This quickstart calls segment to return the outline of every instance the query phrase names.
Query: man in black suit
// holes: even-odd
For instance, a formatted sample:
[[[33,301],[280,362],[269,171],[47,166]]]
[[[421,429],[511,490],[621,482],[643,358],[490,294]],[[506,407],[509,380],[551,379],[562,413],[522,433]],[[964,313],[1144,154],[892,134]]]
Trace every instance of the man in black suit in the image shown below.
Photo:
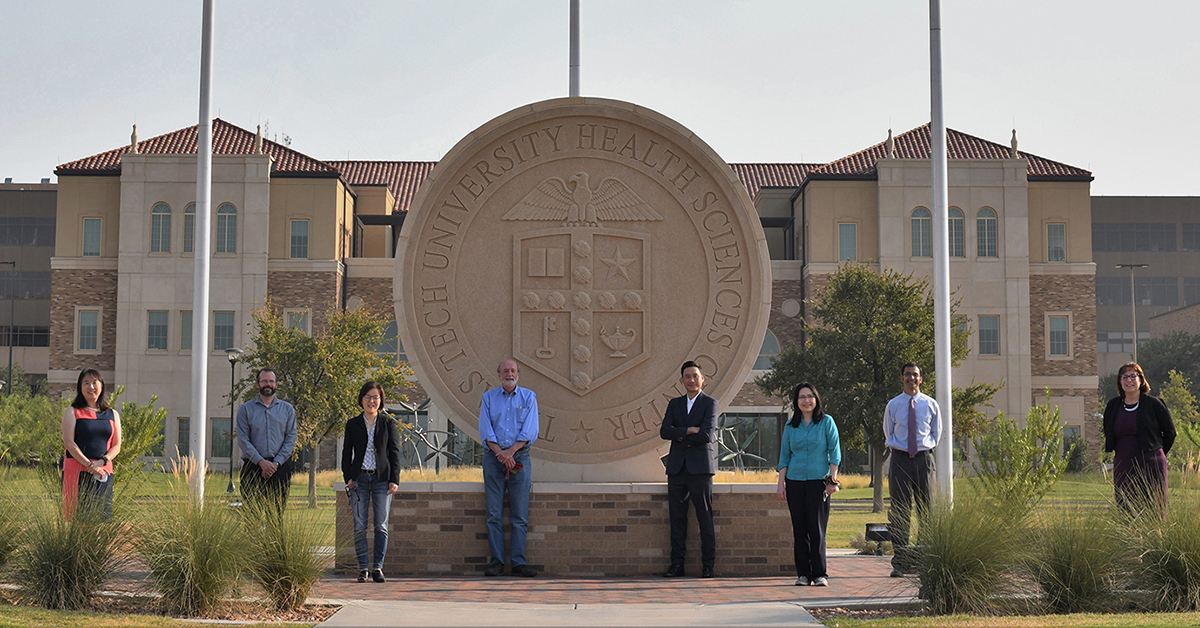
[[[694,506],[701,536],[702,566],[701,578],[712,578],[715,559],[715,536],[712,505],[712,479],[715,472],[715,433],[717,417],[717,401],[702,392],[704,377],[699,366],[694,361],[686,361],[681,368],[681,381],[687,394],[673,399],[668,404],[660,429],[660,438],[671,441],[670,449],[665,459],[671,532],[671,565],[663,575],[667,577],[680,577],[684,575],[684,562],[686,547],[688,501]]]

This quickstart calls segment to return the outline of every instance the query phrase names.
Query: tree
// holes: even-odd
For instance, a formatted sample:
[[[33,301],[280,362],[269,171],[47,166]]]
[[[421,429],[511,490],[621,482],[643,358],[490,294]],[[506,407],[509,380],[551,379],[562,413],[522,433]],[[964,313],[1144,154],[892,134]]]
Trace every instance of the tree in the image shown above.
[[[1160,397],[1171,413],[1179,435],[1175,447],[1171,453],[1171,458],[1192,457],[1200,450],[1200,409],[1191,391],[1192,382],[1177,370],[1170,370],[1167,384],[1161,388]]]
[[[257,370],[268,367],[274,369],[278,382],[278,395],[294,405],[297,416],[297,450],[306,450],[313,454],[324,440],[341,434],[347,419],[361,412],[356,396],[360,387],[368,378],[379,382],[388,393],[390,402],[407,400],[399,391],[406,385],[411,372],[406,365],[374,351],[372,347],[383,342],[387,319],[364,308],[352,312],[330,308],[325,327],[314,330],[312,337],[287,326],[280,310],[269,302],[252,313],[251,349],[242,358],[247,368],[246,375],[235,387],[235,391],[245,391],[243,399],[252,398],[256,393],[254,386]],[[316,460],[309,465],[309,505],[315,507]]]
[[[1073,449],[1062,453],[1062,437],[1063,425],[1059,407],[1050,405],[1050,389],[1046,388],[1046,404],[1030,407],[1023,428],[1000,412],[992,429],[972,440],[979,457],[973,465],[976,472],[976,481],[997,511],[1018,521],[1052,488],[1066,468]]]
[[[927,280],[885,269],[880,273],[872,272],[865,264],[849,263],[841,265],[811,302],[813,323],[805,323],[805,342],[787,347],[772,360],[772,370],[754,380],[764,393],[787,399],[794,385],[807,380],[819,388],[827,406],[837,422],[844,448],[869,448],[878,454],[873,457],[874,512],[882,512],[882,466],[887,450],[882,429],[882,413],[888,401],[900,391],[900,367],[911,360],[922,366],[926,392],[933,394],[935,382],[934,317],[933,299]],[[964,325],[952,329],[952,363],[957,364],[967,355],[969,331]],[[989,402],[997,387],[972,383],[968,400],[974,403],[965,413]]]
[[[1139,362],[1150,385],[1155,389],[1163,387],[1170,380],[1170,370],[1176,370],[1193,383],[1188,387],[1194,397],[1200,397],[1200,334],[1191,334],[1181,331],[1174,331],[1161,335],[1140,345],[1138,350]],[[1115,391],[1115,386],[1107,390]]]

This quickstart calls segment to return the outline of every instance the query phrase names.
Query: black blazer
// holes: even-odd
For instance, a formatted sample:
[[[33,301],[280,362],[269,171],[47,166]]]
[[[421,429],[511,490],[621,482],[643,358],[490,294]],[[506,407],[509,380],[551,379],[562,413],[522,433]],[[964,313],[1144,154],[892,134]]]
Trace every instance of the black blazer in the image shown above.
[[[376,452],[376,477],[386,477],[389,483],[399,483],[400,459],[399,449],[400,441],[398,434],[396,419],[390,415],[380,412],[377,416],[374,429],[374,444]],[[363,415],[359,415],[347,421],[344,438],[341,466],[345,482],[356,481],[361,472],[366,450],[367,439],[366,421]]]
[[[666,471],[667,475],[675,475],[685,471],[694,474],[716,474],[715,451],[715,435],[718,405],[715,399],[701,392],[694,401],[691,412],[687,412],[687,395],[670,399],[660,429],[660,438],[671,441],[670,449],[665,459]],[[699,427],[700,432],[693,434],[686,434],[687,427]]]
[[[1137,413],[1137,437],[1140,450],[1146,452],[1162,449],[1165,455],[1169,452],[1176,438],[1176,430],[1168,409],[1159,398],[1141,393]],[[1105,438],[1105,451],[1111,452],[1115,450],[1117,439],[1115,432],[1115,422],[1117,415],[1123,408],[1123,397],[1116,397],[1108,402],[1103,415],[1103,427]]]

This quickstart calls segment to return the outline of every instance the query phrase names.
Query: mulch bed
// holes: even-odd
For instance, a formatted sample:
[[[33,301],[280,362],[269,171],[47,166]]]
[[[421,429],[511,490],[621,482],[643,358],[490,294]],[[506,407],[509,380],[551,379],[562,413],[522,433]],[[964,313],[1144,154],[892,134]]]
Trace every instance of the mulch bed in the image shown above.
[[[893,608],[858,610],[854,610],[843,608],[806,608],[814,618],[824,623],[829,619],[843,617],[859,620],[868,620],[901,617],[915,617],[927,616],[931,614],[925,609],[901,608]]]
[[[318,624],[325,621],[337,611],[339,607],[307,605],[296,611],[280,612],[258,604],[239,602],[227,602],[211,612],[200,616],[201,619],[228,620],[247,622],[285,622]],[[167,612],[159,599],[142,596],[130,596],[126,597],[98,597],[93,599],[89,611],[117,614],[134,614],[175,616]]]

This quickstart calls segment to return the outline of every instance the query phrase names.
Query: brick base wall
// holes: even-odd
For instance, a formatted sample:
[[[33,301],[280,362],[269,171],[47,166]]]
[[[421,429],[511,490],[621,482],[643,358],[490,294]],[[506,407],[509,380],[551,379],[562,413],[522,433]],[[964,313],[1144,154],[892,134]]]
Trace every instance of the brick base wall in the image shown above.
[[[535,483],[531,493],[530,524],[526,553],[530,566],[556,576],[643,576],[660,574],[670,563],[668,506],[665,483],[641,484],[585,484]],[[393,500],[389,523],[389,544],[385,564],[388,575],[440,575],[479,576],[489,561],[483,483],[412,483],[402,483]],[[794,574],[790,520],[786,504],[776,498],[774,484],[718,484],[713,487],[717,546],[716,571],[719,576],[777,576]],[[352,523],[345,491],[337,492],[337,568],[344,571],[356,569],[353,546]],[[690,511],[686,569],[693,574],[700,574],[699,536],[694,516]]]

